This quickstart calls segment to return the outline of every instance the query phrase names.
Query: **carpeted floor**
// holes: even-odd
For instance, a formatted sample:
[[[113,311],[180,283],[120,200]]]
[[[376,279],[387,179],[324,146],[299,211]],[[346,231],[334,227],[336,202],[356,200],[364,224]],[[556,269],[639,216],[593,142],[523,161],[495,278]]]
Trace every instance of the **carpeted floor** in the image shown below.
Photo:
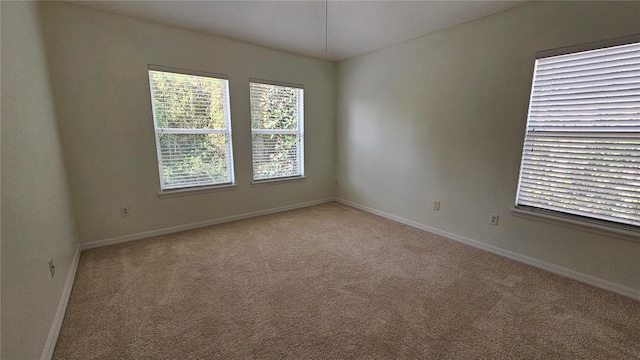
[[[74,286],[55,353],[54,359],[562,359],[640,359],[640,302],[582,284],[336,203],[322,205],[82,252]]]

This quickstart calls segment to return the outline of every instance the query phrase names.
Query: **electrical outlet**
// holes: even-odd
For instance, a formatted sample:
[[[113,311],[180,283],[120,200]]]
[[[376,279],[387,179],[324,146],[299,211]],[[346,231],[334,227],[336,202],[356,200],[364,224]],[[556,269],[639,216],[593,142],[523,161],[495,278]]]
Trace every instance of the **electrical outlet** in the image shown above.
[[[122,218],[123,217],[130,216],[130,209],[128,205],[124,206],[121,206],[120,208]]]
[[[434,201],[433,204],[433,210],[435,211],[439,211],[440,209],[440,201]]]
[[[55,274],[55,266],[53,262],[53,259],[49,259],[48,263],[49,265],[49,271],[50,269],[51,277],[53,278]]]
[[[498,225],[499,214],[490,214],[490,224],[493,225]]]
[[[337,180],[335,180],[335,186],[339,186],[339,181]]]

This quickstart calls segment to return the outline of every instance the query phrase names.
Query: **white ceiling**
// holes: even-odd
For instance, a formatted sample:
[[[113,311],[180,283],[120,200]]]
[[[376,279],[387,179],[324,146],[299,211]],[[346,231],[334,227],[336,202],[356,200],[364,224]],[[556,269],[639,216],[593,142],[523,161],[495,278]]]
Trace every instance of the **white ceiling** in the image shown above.
[[[327,2],[328,48],[325,52],[325,1],[71,1],[77,4],[100,10],[147,20],[177,27],[196,30],[262,46],[334,61],[339,61],[412,39],[422,35],[498,12],[521,4],[525,1],[341,1],[331,0]]]

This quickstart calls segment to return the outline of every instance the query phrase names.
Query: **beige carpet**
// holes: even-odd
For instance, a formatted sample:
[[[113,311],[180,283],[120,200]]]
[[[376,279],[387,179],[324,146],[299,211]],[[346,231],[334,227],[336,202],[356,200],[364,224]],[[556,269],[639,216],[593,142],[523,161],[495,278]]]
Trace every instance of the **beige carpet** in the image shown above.
[[[600,290],[336,203],[327,204],[83,252],[54,359],[633,359],[640,359],[640,302]]]

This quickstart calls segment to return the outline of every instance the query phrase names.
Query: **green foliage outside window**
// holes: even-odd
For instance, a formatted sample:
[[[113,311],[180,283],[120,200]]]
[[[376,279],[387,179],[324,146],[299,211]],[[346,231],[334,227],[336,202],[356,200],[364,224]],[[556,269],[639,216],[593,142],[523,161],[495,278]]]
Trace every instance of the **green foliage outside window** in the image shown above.
[[[152,88],[152,98],[160,164],[164,189],[179,188],[227,183],[232,181],[231,167],[230,128],[228,109],[227,81],[216,78],[150,70],[149,74]],[[298,160],[301,155],[301,146],[297,143],[301,140],[299,112],[302,100],[302,90],[289,87],[251,83],[251,125],[253,130],[264,130],[271,133],[253,133],[254,179],[265,179],[302,174]]]
[[[157,130],[168,129],[209,129],[222,130],[226,129],[225,108],[226,80],[213,78],[155,71],[148,72],[152,80],[154,117]],[[227,157],[227,134],[222,133],[165,133],[159,132],[158,138],[164,183],[165,187],[175,188],[225,183],[230,181]]]
[[[298,111],[301,98],[298,94],[303,90],[291,87],[251,83],[251,108],[252,130],[298,130],[300,120]],[[299,175],[298,162],[299,155],[298,145],[299,137],[298,133],[288,134],[263,134],[253,132],[253,154],[254,180]]]

